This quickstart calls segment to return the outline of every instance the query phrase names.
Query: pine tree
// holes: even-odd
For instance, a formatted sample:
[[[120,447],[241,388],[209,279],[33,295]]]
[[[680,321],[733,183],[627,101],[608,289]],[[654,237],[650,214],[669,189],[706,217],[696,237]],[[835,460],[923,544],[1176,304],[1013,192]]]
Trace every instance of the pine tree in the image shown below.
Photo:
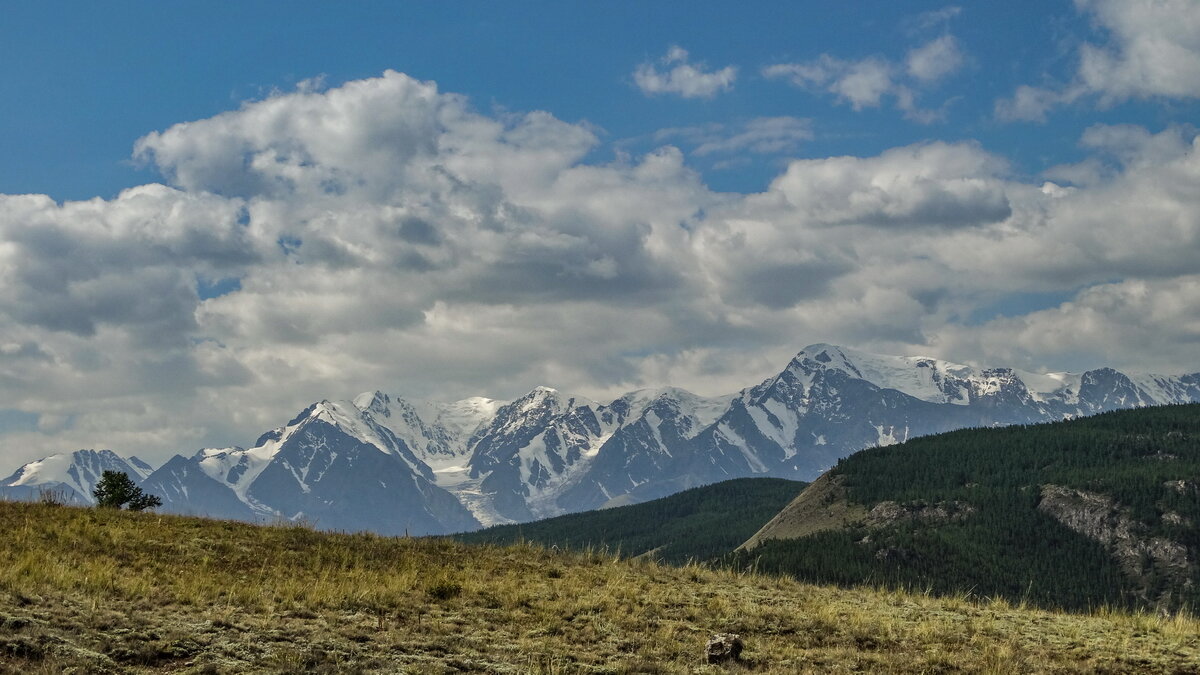
[[[142,511],[146,509],[161,506],[162,502],[159,497],[147,494],[132,481],[125,472],[111,471],[104,471],[93,492],[98,507],[121,509],[124,505],[131,511]]]

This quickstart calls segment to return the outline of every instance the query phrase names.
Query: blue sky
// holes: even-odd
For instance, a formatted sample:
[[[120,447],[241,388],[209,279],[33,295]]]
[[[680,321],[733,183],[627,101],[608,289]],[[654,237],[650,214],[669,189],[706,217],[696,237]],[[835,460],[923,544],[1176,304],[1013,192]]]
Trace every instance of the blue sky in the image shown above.
[[[818,2],[763,3],[752,11],[726,3],[419,2],[415,3],[220,2],[11,3],[0,27],[0,96],[7,102],[0,112],[6,161],[0,162],[0,184],[6,192],[39,192],[64,200],[114,195],[125,187],[157,179],[154,171],[137,169],[129,160],[131,144],[143,135],[181,121],[207,117],[316,76],[334,84],[397,70],[468,96],[479,109],[546,110],[567,121],[590,121],[606,132],[597,157],[612,153],[612,144],[648,136],[661,129],[786,115],[814,119],[814,138],[785,156],[862,155],[925,139],[974,139],[1014,160],[1016,170],[1033,173],[1080,157],[1076,142],[1083,128],[1098,122],[1132,122],[1155,127],[1196,117],[1195,101],[1127,102],[1106,110],[1059,110],[1043,124],[1000,124],[993,118],[994,103],[1022,84],[1070,80],[1077,43],[1103,35],[1067,1],[980,3],[946,18],[921,21],[921,15],[955,7],[941,2],[899,3],[875,0],[852,3]],[[886,104],[854,113],[824,97],[767,79],[757,72],[765,64],[811,60],[825,53],[845,59],[902,59],[908,50],[946,33],[962,43],[967,63],[921,97],[929,107],[946,106],[946,120],[927,125],[902,119]],[[631,81],[635,65],[661,57],[674,44],[714,68],[735,65],[740,73],[733,91],[705,100],[642,96]],[[779,167],[758,161],[751,167],[705,173],[718,190],[761,190]]]
[[[1190,0],[1090,0],[962,4],[870,1],[769,3],[217,2],[7,3],[0,29],[0,464],[87,445],[159,457],[208,445],[245,443],[314,400],[378,388],[416,397],[516,396],[541,383],[601,398],[643,386],[679,385],[707,394],[725,393],[770,376],[806,343],[831,342],[887,353],[925,354],[973,364],[1076,371],[1101,365],[1165,372],[1200,371],[1200,162],[1194,150],[1200,98],[1200,5]]]

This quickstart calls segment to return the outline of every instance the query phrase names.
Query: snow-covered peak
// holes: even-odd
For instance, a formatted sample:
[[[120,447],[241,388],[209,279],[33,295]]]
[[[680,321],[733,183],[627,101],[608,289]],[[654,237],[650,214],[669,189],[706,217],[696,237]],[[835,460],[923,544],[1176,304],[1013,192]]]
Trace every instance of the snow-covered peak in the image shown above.
[[[840,370],[853,377],[865,380],[881,388],[897,390],[919,399],[933,402],[967,403],[969,391],[961,385],[979,374],[971,367],[925,356],[898,356],[880,355],[828,344],[815,344],[807,347],[797,355],[790,367],[799,367],[810,373],[814,370]]]
[[[377,390],[372,392],[365,392],[356,396],[353,400],[353,405],[361,410],[369,410],[377,414],[384,416],[390,416],[391,397],[384,393]]]
[[[83,499],[91,501],[94,487],[105,471],[115,471],[127,474],[137,482],[149,475],[149,466],[139,460],[136,466],[110,450],[92,450],[88,449],[65,453],[58,453],[36,461],[25,464],[0,484],[4,487],[27,487],[64,485],[78,493]]]
[[[621,396],[616,400],[624,401],[634,408],[644,407],[663,397],[678,400],[695,396],[689,392],[676,387],[667,386],[665,387],[645,388],[632,391]]]
[[[232,446],[224,448],[203,448],[199,450],[193,455],[193,459],[198,460],[202,460],[210,458],[226,456],[232,453],[244,452],[244,449],[238,446]]]
[[[320,420],[340,428],[368,442],[379,441],[373,434],[364,439],[363,429],[367,426],[353,403],[323,400],[310,406],[302,411],[285,426],[263,434],[253,448],[245,449],[238,447],[201,449],[194,457],[202,471],[211,478],[230,487],[241,501],[253,508],[265,513],[270,511],[249,498],[248,493],[251,486],[291,436],[313,420]]]
[[[360,408],[351,402],[323,400],[316,405],[308,416],[308,420],[320,420],[342,428],[348,431],[358,431],[362,424],[362,417]]]
[[[417,408],[419,412],[432,419],[434,423],[465,442],[476,429],[495,417],[498,410],[509,402],[483,397],[473,397],[445,404],[429,403]]]
[[[1189,386],[1176,377],[1141,373],[1122,373],[1108,368],[1086,373],[1053,372],[1038,373],[1008,368],[977,368],[930,357],[880,355],[834,345],[819,343],[804,348],[787,367],[806,384],[820,370],[838,370],[884,389],[893,389],[925,401],[966,405],[974,397],[988,396],[1023,387],[1034,402],[1072,405],[1079,404],[1081,388],[1089,375],[1094,379],[1106,373],[1129,382],[1133,389],[1131,404],[1150,405],[1189,401]]]
[[[154,471],[154,467],[148,463],[136,456],[130,456],[126,461],[133,469],[139,473],[141,478],[144,478],[150,475]]]
[[[815,344],[804,348],[788,367],[810,377],[817,370],[839,370],[853,377],[867,381],[882,389],[894,389],[924,401],[965,405],[974,397],[996,394],[1005,386],[1021,383],[1035,400],[1051,397],[1059,398],[1068,397],[1073,383],[1077,391],[1079,376],[1066,373],[1033,374],[1009,369],[982,369],[925,356],[897,356],[876,354],[828,344]]]
[[[566,398],[557,389],[545,386],[539,385],[532,389],[529,393],[519,399],[520,401],[539,402],[550,400],[557,401]]]
[[[507,402],[481,397],[474,397],[448,403],[406,399],[372,391],[356,397],[353,403],[370,423],[385,428],[435,472],[445,468],[464,464],[468,441],[474,432],[494,418],[498,409]]]
[[[1148,405],[1166,402],[1176,402],[1188,400],[1188,394],[1187,387],[1181,383],[1180,378],[1147,373],[1131,372],[1124,375],[1144,394],[1143,401]]]
[[[525,395],[511,402],[499,407],[492,419],[479,427],[470,439],[468,450],[473,453],[481,438],[506,436],[527,429],[541,428],[552,421],[561,418],[579,407],[589,407],[594,411],[602,407],[597,402],[584,398],[565,395],[555,389],[539,385]]]
[[[590,407],[594,409],[600,407],[599,403],[585,397],[565,394],[556,389],[544,386],[537,386],[526,395],[514,401],[509,407],[511,413],[549,412],[551,414],[560,414],[570,409],[583,406]]]
[[[1034,399],[1038,401],[1053,399],[1072,404],[1078,402],[1078,396],[1083,374],[1075,373],[1036,373],[1020,370],[1013,370],[1017,377],[1024,383]]]
[[[639,389],[623,395],[611,405],[615,405],[618,401],[623,402],[630,408],[626,419],[631,420],[636,419],[644,414],[646,410],[661,401],[668,401],[677,406],[681,414],[694,420],[696,432],[712,424],[730,409],[735,394],[713,397],[701,397],[680,387],[666,387]]]

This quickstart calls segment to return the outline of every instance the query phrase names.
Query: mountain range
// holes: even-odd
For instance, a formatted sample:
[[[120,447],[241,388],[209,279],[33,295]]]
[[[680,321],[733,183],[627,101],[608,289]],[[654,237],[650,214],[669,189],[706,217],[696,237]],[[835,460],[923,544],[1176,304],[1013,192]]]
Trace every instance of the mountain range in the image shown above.
[[[818,343],[802,349],[778,375],[731,395],[705,398],[677,388],[642,389],[603,403],[541,386],[511,402],[476,397],[450,403],[413,401],[375,391],[347,401],[320,401],[309,406],[284,425],[263,434],[250,448],[205,448],[189,456],[177,455],[155,470],[139,460],[91,450],[57,455],[23,466],[0,484],[0,497],[30,499],[43,487],[70,489],[73,500],[90,501],[91,488],[102,469],[122,470],[164,501],[163,510],[245,520],[303,520],[325,529],[420,535],[455,532],[655,499],[692,487],[740,477],[763,476],[809,481],[857,450],[959,428],[999,426],[1069,419],[1117,409],[1200,401],[1200,373],[1178,376],[1124,373],[1106,367],[1081,373],[1036,374],[1008,368],[977,368],[930,358],[880,355]]]

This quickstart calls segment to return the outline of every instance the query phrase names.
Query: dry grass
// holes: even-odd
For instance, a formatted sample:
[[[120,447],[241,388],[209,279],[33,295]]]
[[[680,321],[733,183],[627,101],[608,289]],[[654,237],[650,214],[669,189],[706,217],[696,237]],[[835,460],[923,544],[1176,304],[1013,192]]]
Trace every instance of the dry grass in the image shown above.
[[[444,541],[326,534],[299,527],[259,527],[227,522],[33,504],[0,504],[0,673],[131,672],[696,673],[727,671],[701,663],[702,644],[712,632],[736,631],[746,639],[745,663],[733,671],[773,673],[834,672],[1200,672],[1200,622],[1185,616],[1163,618],[1107,612],[1086,616],[1031,610],[999,601],[933,597],[882,590],[843,590],[697,567],[671,568],[640,560],[618,562],[608,555],[559,553],[529,546],[472,548]]]
[[[842,477],[827,472],[806,487],[799,495],[740,547],[751,550],[768,539],[793,539],[828,530],[837,530],[865,521],[869,513],[865,506],[849,503]]]

